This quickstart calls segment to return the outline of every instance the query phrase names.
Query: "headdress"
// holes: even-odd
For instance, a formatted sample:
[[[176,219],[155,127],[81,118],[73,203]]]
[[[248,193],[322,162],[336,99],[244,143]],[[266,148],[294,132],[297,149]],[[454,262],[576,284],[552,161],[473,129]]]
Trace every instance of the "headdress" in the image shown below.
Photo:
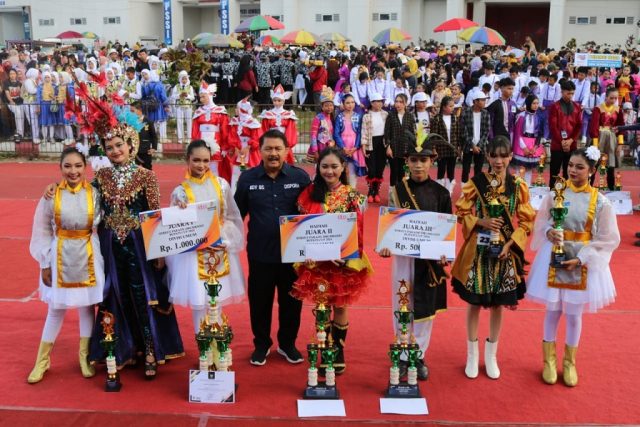
[[[206,93],[204,92],[208,93],[213,96],[217,91],[217,86],[215,83],[211,84],[207,84],[204,80],[201,84],[199,91],[199,94]]]
[[[281,99],[286,100],[290,98],[293,92],[285,91],[283,87],[280,83],[278,86],[276,86],[274,90],[271,90],[271,99]]]
[[[326,86],[323,86],[322,89],[320,96],[320,104],[324,103],[325,102],[333,102],[334,97],[335,95],[333,91],[330,87]]]
[[[592,161],[596,162],[600,159],[601,155],[601,153],[598,147],[592,145],[587,148],[585,152],[586,156]]]

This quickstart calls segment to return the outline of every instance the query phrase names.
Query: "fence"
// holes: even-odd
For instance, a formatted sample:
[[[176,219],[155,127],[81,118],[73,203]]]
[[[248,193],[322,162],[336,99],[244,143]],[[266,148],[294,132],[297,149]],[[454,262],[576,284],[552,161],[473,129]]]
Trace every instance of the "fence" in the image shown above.
[[[24,133],[19,143],[14,139],[15,131],[15,115],[8,110],[6,105],[1,105],[0,118],[2,124],[0,130],[4,130],[0,136],[0,155],[9,156],[22,156],[32,158],[45,157],[56,157],[62,151],[67,140],[64,125],[55,125],[53,142],[43,141],[41,126],[37,130],[40,134],[40,144],[34,144],[32,136],[31,117],[36,116],[38,104],[23,104],[21,111],[24,128]],[[293,150],[296,157],[305,157],[310,143],[310,134],[311,124],[316,113],[310,106],[303,107],[292,107],[298,118],[297,124],[298,142]],[[181,156],[186,148],[186,144],[179,144],[178,139],[175,115],[173,111],[176,105],[170,105],[171,112],[167,124],[167,141],[163,143],[159,142],[158,152],[164,157]],[[77,125],[72,125],[74,139],[79,143],[88,139],[80,134]],[[260,111],[271,108],[271,105],[255,105],[254,110],[254,115],[258,115]],[[230,118],[234,116],[236,105],[225,105]]]

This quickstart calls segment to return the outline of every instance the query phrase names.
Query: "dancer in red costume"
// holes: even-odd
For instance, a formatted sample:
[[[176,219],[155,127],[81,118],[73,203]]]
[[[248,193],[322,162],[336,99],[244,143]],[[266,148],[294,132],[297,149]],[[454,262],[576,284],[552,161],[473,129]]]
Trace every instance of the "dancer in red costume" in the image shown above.
[[[247,97],[237,102],[236,113],[237,115],[229,120],[229,145],[235,149],[234,156],[227,155],[224,163],[228,162],[232,172],[231,189],[235,192],[235,185],[239,177],[241,170],[259,165],[261,161],[261,157],[259,145],[259,139],[261,135],[261,124],[252,116],[253,108]]]
[[[297,118],[294,111],[286,110],[283,107],[285,101],[291,97],[291,92],[285,92],[282,85],[278,85],[275,89],[271,91],[271,98],[274,106],[272,109],[263,111],[258,118],[261,120],[262,131],[265,132],[271,129],[277,129],[284,133],[289,144],[289,148],[286,160],[289,164],[294,164],[294,155],[293,157],[294,148],[298,141],[297,130]]]
[[[225,107],[215,105],[213,101],[216,91],[216,84],[208,85],[203,81],[199,91],[201,106],[197,108],[193,116],[191,140],[203,139],[211,149],[212,157],[212,162],[210,168],[214,174],[224,178],[227,182],[231,183],[231,168],[227,162],[222,162],[225,155],[233,155],[233,149],[228,146],[229,119]]]

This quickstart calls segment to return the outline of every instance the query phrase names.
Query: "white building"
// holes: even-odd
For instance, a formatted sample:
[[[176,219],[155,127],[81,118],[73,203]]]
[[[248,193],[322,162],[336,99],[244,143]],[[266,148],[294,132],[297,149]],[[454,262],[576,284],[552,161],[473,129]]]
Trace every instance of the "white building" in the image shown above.
[[[447,18],[466,17],[500,31],[511,45],[520,45],[526,35],[532,36],[538,47],[558,48],[574,37],[579,44],[589,41],[623,46],[629,36],[640,37],[640,0],[354,0],[229,0],[229,25],[232,30],[243,18],[257,14],[269,14],[282,20],[287,29],[270,33],[278,36],[295,29],[305,29],[314,33],[341,32],[350,38],[355,45],[370,44],[378,32],[389,27],[399,27],[411,34],[415,42],[420,38],[452,43],[456,42],[456,32],[433,33],[432,29]],[[163,0],[0,0],[0,41],[24,38],[24,13],[30,26],[31,38],[38,39],[52,37],[66,30],[96,32],[104,41],[117,39],[131,43],[140,40],[164,41],[164,19]],[[202,32],[220,32],[220,0],[171,0],[171,32],[173,44]]]

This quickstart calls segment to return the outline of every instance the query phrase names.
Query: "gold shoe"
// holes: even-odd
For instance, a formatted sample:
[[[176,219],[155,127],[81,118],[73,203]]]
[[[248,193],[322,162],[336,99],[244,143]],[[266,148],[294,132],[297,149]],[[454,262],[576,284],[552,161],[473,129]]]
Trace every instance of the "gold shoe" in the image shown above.
[[[572,387],[576,386],[578,382],[578,376],[576,366],[576,359],[577,347],[572,347],[568,345],[565,345],[565,348],[563,364],[563,377],[565,385]]]
[[[95,371],[94,367],[90,364],[88,360],[89,350],[89,345],[90,337],[81,337],[79,345],[79,362],[82,375],[86,378],[90,378],[95,375]]]
[[[548,384],[554,385],[557,381],[556,343],[543,341],[542,345],[543,349],[543,356],[544,366],[542,374],[543,381]]]
[[[29,375],[27,380],[29,384],[34,384],[40,382],[43,378],[45,373],[50,367],[50,354],[53,347],[54,343],[50,342],[41,341],[40,344],[36,361],[35,365],[33,369]]]

